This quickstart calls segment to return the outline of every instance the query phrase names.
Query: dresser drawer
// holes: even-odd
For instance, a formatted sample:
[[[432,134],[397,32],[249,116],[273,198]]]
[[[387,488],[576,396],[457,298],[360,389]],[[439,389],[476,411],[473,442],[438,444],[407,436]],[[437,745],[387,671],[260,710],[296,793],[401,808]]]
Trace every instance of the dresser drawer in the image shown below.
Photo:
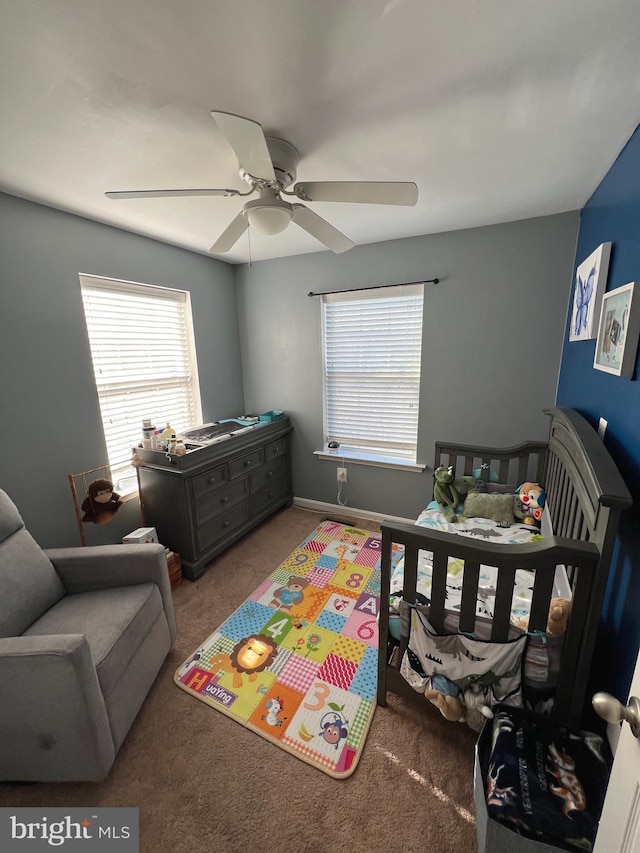
[[[251,499],[252,514],[256,514],[277,500],[283,498],[286,494],[286,477],[283,475],[276,478],[266,486],[252,494]]]
[[[229,473],[229,479],[232,480],[242,476],[246,475],[264,463],[264,459],[263,448],[261,447],[248,454],[233,460],[228,463]]]
[[[250,477],[251,491],[253,493],[266,486],[273,480],[284,474],[285,468],[285,461],[284,457],[280,457],[268,463],[257,471]]]
[[[250,516],[250,506],[248,500],[229,511],[217,517],[197,530],[197,537],[200,551],[204,550],[233,532],[237,528],[241,526]]]
[[[193,493],[196,500],[201,497],[216,489],[223,483],[227,481],[227,470],[226,465],[222,465],[193,478]]]
[[[223,485],[219,490],[200,500],[195,505],[195,520],[198,527],[204,524],[218,514],[230,508],[244,499],[248,494],[248,483],[246,479],[232,484]]]
[[[264,449],[265,453],[265,460],[267,463],[272,459],[285,454],[287,445],[286,444],[286,438],[283,437],[266,445]]]

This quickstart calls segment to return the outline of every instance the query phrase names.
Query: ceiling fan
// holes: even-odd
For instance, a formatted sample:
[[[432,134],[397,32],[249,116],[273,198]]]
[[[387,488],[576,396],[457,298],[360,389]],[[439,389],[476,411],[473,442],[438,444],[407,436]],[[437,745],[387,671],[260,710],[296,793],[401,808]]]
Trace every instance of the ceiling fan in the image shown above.
[[[245,193],[235,189],[185,189],[141,190],[106,192],[107,198],[116,199],[203,196],[247,196],[257,193],[257,198],[247,202],[210,248],[210,253],[226,253],[250,226],[263,234],[274,235],[280,233],[293,221],[335,253],[341,253],[353,247],[354,243],[311,209],[297,201],[290,203],[282,197],[287,196],[309,202],[344,202],[412,206],[416,204],[418,196],[417,185],[412,182],[355,182],[335,181],[294,183],[296,178],[299,155],[295,147],[285,140],[265,135],[259,122],[226,112],[211,111],[212,117],[234,151],[240,164],[240,176],[249,188]]]

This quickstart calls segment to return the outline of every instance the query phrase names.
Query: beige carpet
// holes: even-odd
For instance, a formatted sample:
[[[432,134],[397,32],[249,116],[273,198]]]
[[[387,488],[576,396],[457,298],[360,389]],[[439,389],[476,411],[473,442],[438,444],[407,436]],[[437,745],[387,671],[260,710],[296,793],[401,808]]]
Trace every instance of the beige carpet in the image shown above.
[[[286,753],[221,714],[213,714],[204,703],[196,702],[172,682],[175,669],[214,628],[222,623],[275,567],[310,533],[324,516],[292,507],[276,514],[215,560],[197,583],[186,581],[174,593],[179,637],[124,744],[108,778],[103,783],[15,785],[0,784],[0,806],[132,806],[140,808],[141,852],[176,853],[215,851],[219,853],[252,853],[269,849],[277,853],[394,853],[398,852],[471,853],[476,850],[472,781],[474,733],[462,724],[447,723],[432,706],[414,704],[390,694],[387,708],[377,708],[362,759],[353,776],[338,782]],[[373,522],[358,520],[360,524],[373,530]]]

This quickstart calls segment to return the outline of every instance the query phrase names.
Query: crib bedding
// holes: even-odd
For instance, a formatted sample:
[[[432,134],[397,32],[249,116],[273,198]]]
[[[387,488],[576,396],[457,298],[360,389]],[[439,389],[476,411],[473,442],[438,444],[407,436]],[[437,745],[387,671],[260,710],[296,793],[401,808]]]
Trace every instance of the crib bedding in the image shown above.
[[[453,523],[448,522],[436,506],[430,504],[419,516],[415,524],[420,527],[454,533],[472,538],[503,544],[525,544],[541,537],[537,530],[529,525],[517,523],[507,528],[501,527],[489,519],[475,517]],[[530,611],[534,573],[529,570],[517,570],[515,576],[514,592],[511,611],[512,621],[517,624],[526,624]],[[496,567],[481,565],[476,612],[478,616],[493,618],[497,579]],[[446,609],[458,613],[461,609],[464,564],[462,560],[450,557],[448,563]],[[391,578],[390,591],[390,630],[395,639],[400,639],[399,606],[404,584],[404,559],[400,558],[396,565]],[[427,603],[431,599],[432,553],[420,550],[418,558],[417,597],[419,603]]]

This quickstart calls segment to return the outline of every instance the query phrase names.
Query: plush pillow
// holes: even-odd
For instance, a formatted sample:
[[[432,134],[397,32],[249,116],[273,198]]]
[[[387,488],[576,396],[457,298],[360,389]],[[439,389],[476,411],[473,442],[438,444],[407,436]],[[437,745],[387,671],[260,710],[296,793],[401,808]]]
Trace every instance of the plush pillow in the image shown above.
[[[508,527],[514,524],[514,495],[472,491],[466,497],[463,510],[465,516],[489,519],[497,523],[502,527]]]

